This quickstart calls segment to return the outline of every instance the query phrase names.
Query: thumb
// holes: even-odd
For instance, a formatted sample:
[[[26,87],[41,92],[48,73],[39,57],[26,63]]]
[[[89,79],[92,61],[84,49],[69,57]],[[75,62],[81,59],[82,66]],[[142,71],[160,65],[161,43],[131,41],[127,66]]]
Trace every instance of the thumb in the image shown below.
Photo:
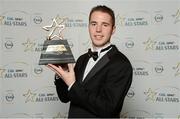
[[[74,68],[73,64],[68,64],[68,68],[70,72],[74,71]]]

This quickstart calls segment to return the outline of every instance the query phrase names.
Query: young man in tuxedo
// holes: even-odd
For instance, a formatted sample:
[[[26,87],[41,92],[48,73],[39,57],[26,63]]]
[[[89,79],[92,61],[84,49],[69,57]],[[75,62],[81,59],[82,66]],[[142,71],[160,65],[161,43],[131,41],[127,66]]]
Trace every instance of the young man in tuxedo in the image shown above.
[[[92,9],[89,15],[89,32],[92,43],[92,46],[87,53],[84,54],[79,57],[74,68],[73,64],[67,64],[67,70],[61,66],[56,66],[52,64],[48,64],[48,67],[53,70],[56,74],[55,78],[55,82],[57,93],[61,101],[66,103],[70,101],[70,105],[68,117],[71,118],[75,117],[78,118],[82,117],[87,118],[94,118],[92,117],[99,118],[103,117],[120,118],[120,112],[122,108],[124,99],[129,89],[132,82],[132,67],[129,61],[126,56],[121,53],[116,47],[116,46],[110,43],[111,36],[115,33],[115,19],[114,12],[108,6],[100,5],[93,8]]]

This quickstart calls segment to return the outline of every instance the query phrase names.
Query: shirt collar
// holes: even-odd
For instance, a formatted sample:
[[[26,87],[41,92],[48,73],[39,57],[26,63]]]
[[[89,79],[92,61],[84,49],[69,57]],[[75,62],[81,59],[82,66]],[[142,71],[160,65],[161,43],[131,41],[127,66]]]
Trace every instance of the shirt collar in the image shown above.
[[[92,48],[94,47],[92,45],[91,50],[97,52],[98,52],[98,57],[100,55],[100,51],[105,48],[111,45],[111,43],[109,41],[108,43],[101,47]]]

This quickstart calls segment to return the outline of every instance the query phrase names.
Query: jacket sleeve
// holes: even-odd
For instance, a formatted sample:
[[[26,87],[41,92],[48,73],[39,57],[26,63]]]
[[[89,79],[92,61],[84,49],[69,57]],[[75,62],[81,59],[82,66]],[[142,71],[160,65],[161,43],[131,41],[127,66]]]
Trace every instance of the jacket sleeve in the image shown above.
[[[56,89],[58,96],[61,101],[62,102],[66,103],[70,101],[68,95],[69,92],[68,87],[62,79],[56,74],[55,75],[55,79],[54,83],[56,87]],[[77,64],[80,65],[81,65],[81,62],[78,60],[83,57],[81,55],[80,58],[79,57],[76,63]],[[80,69],[77,69],[77,66],[75,65],[74,71],[75,69],[75,71]]]
[[[130,63],[128,62],[118,63],[120,62],[117,62],[110,64],[107,74],[106,74],[105,80],[102,85],[102,88],[99,90],[101,91],[93,92],[89,90],[80,83],[79,82],[75,82],[73,86],[71,88],[69,92],[69,97],[72,103],[77,104],[93,113],[99,117],[113,117],[113,115],[118,115],[116,114],[120,113],[123,103],[125,97],[130,87],[132,80],[132,68]]]
[[[55,75],[55,79],[54,83],[56,87],[56,89],[58,96],[61,101],[62,102],[66,103],[69,102],[68,93],[68,87],[61,78],[57,75]]]

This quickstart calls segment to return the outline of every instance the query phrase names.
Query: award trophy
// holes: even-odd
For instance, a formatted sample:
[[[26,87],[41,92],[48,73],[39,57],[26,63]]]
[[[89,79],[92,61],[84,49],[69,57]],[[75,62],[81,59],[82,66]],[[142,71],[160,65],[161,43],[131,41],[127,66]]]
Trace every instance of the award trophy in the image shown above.
[[[50,31],[51,28],[52,30],[47,37],[47,38],[44,42],[42,51],[40,56],[39,65],[45,65],[49,64],[62,65],[69,63],[75,63],[75,60],[69,45],[67,41],[68,40],[63,39],[61,33],[63,29],[64,31],[65,25],[61,24],[65,21],[63,20],[65,19],[61,20],[63,22],[57,23],[57,22],[55,18],[54,17],[52,24],[49,26],[44,26],[43,29],[47,31]],[[54,34],[56,30],[58,30],[58,34],[56,35],[52,35]]]

